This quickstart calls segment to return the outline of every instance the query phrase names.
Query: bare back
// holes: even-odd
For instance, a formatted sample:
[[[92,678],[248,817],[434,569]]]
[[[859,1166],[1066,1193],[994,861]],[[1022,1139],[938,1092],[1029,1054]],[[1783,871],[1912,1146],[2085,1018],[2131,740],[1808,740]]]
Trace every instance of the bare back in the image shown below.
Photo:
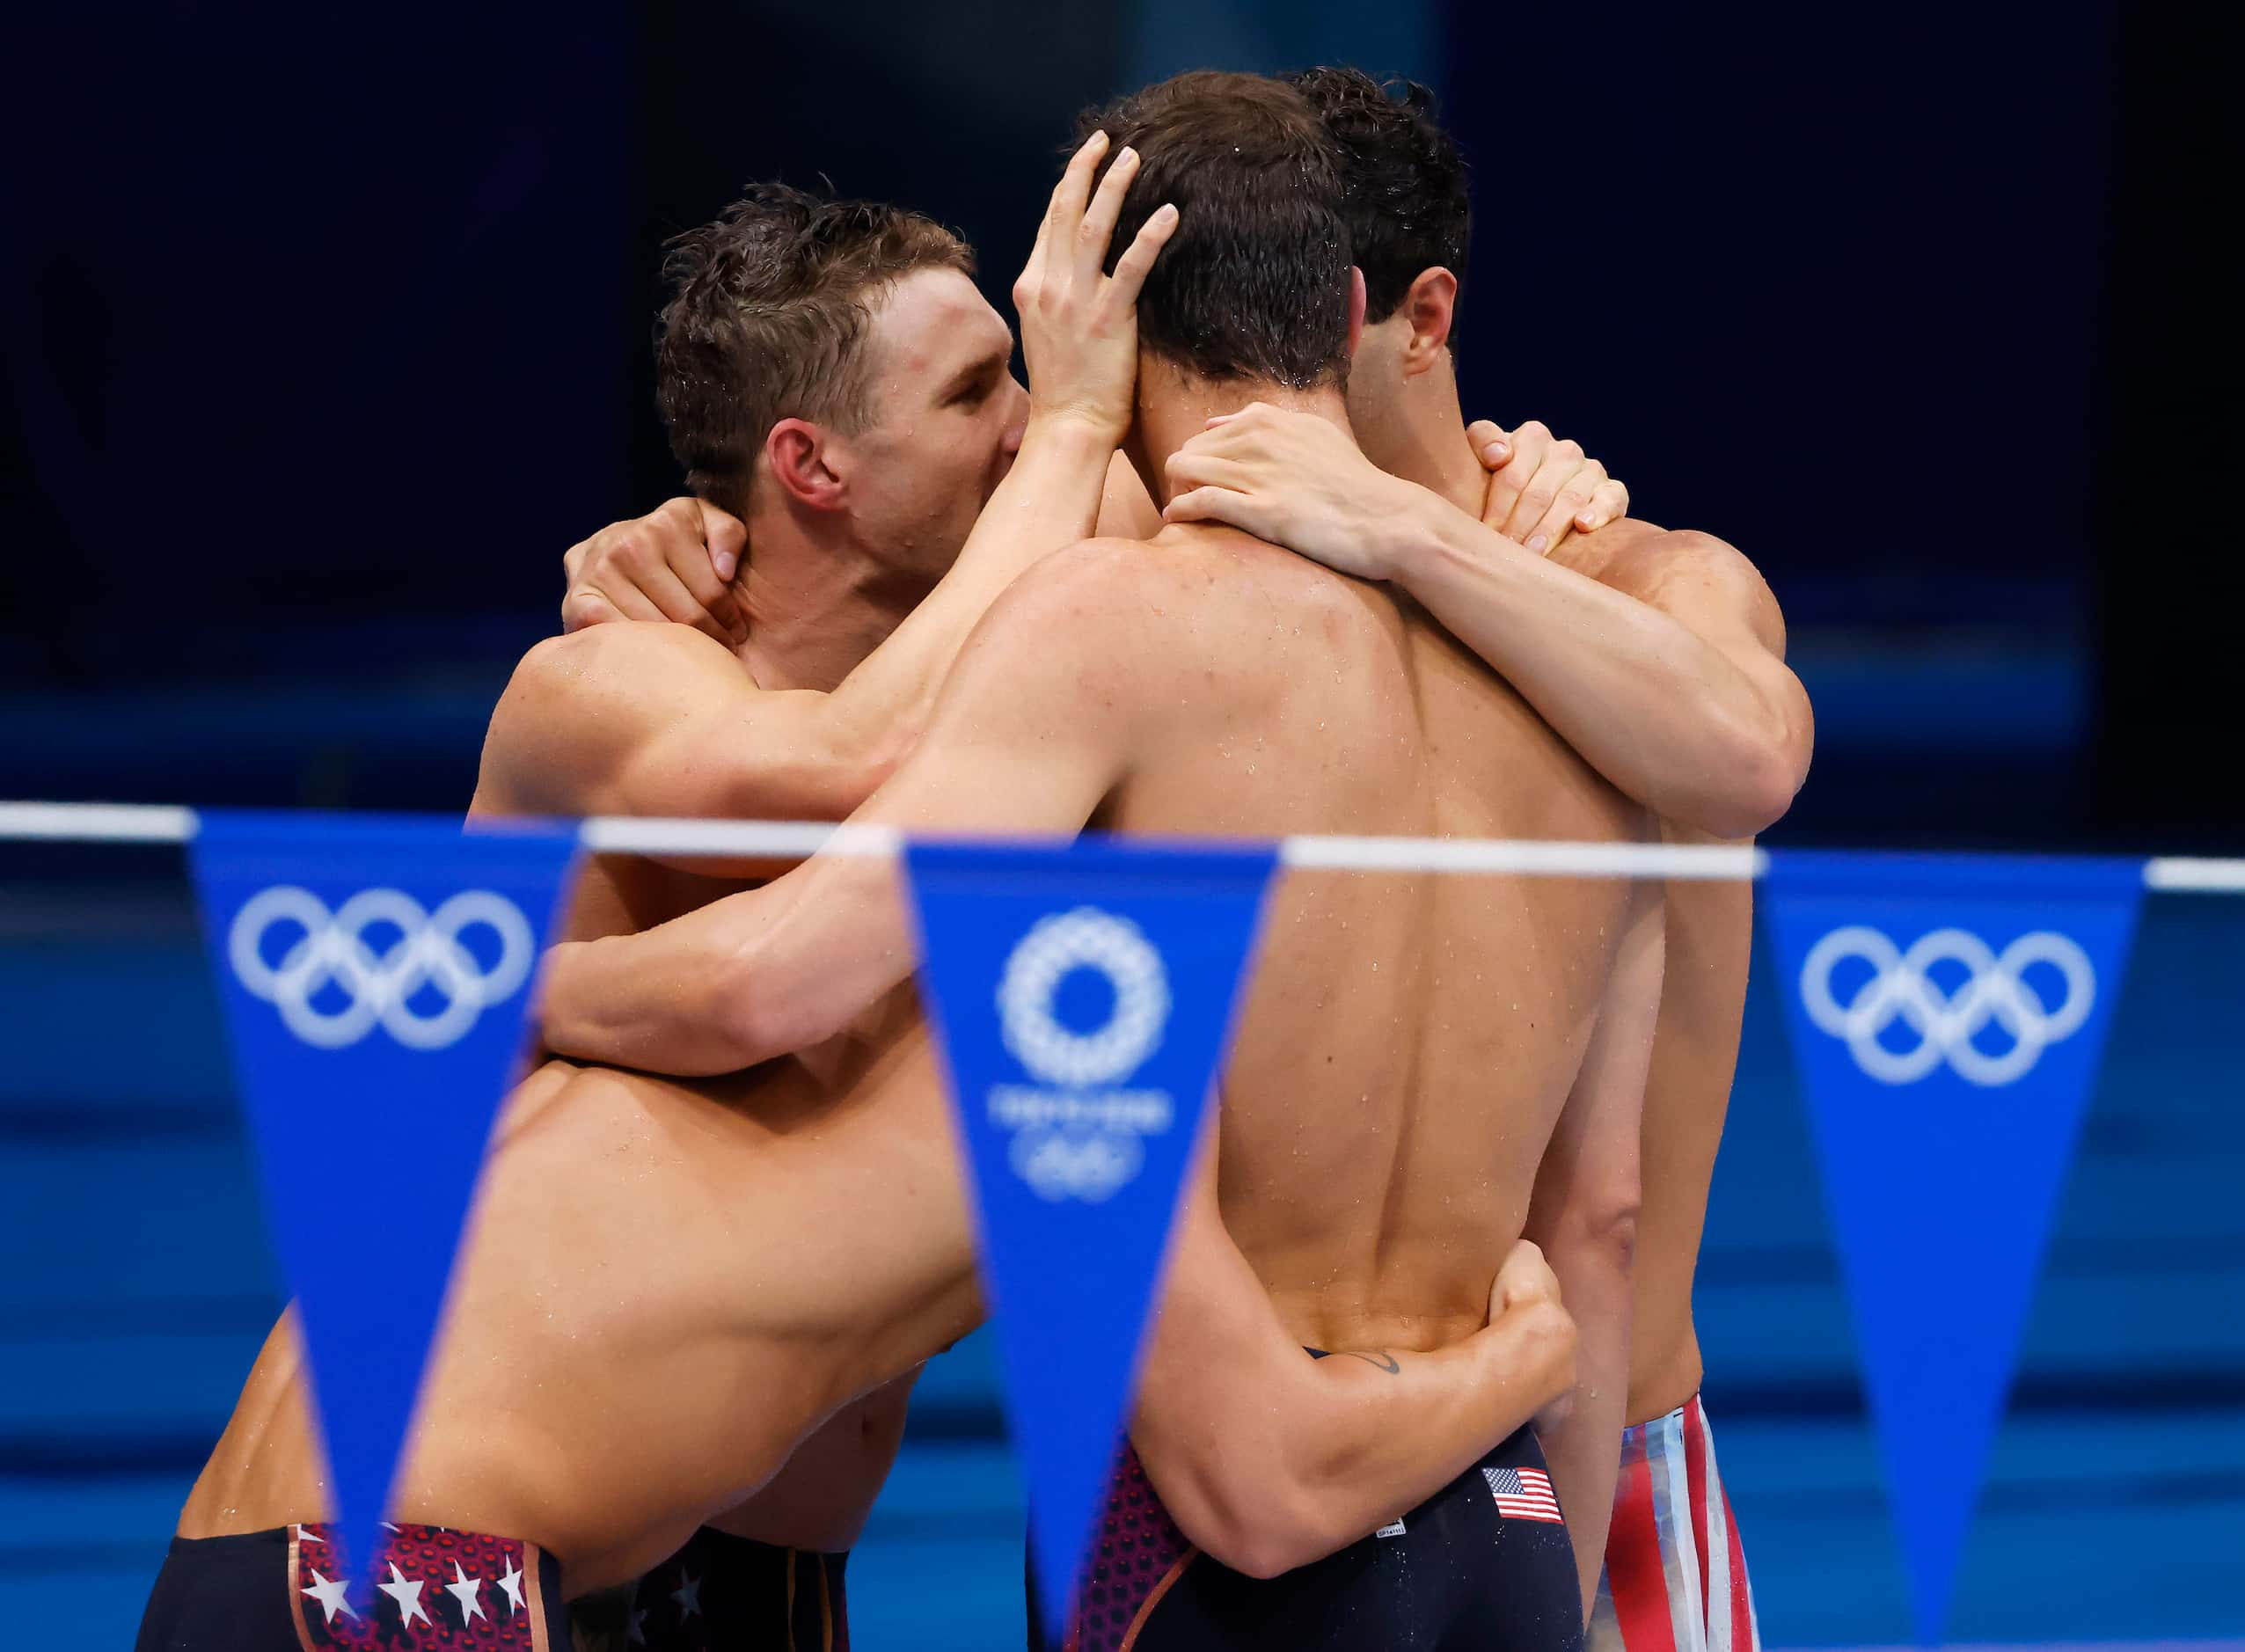
[[[1299,1340],[1319,1347],[1431,1349],[1481,1324],[1495,1268],[1524,1228],[1539,1162],[1582,1064],[1632,899],[1623,881],[1295,871],[1276,890],[1238,1043],[1225,1082],[1220,1179],[1224,1218]],[[1588,768],[1510,688],[1415,608],[1228,530],[1174,530],[1145,548],[1190,595],[1210,708],[1130,775],[1097,822],[1122,830],[1275,836],[1290,832],[1611,840],[1642,836],[1646,817]]]

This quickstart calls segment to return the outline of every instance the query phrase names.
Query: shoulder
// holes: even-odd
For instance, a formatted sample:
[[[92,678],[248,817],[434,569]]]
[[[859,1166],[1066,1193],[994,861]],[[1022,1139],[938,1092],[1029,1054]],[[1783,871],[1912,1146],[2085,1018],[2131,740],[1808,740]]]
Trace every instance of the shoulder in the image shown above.
[[[670,721],[685,701],[729,685],[735,692],[751,689],[736,658],[713,640],[684,625],[618,622],[545,640],[530,649],[517,664],[494,711],[484,746],[480,789],[515,808],[557,808],[555,787],[610,764],[634,748],[655,721]]]
[[[1569,551],[1579,549],[1581,570],[1611,587],[1683,620],[1744,629],[1781,657],[1785,650],[1785,625],[1781,607],[1764,578],[1748,558],[1718,537],[1700,530],[1667,529],[1627,518],[1570,545]]]
[[[678,625],[625,622],[598,625],[538,642],[519,661],[500,704],[502,713],[553,715],[574,710],[605,709],[663,694],[675,686],[705,687],[713,681],[747,687],[746,673],[735,656],[714,640],[691,627]]]
[[[1175,649],[1213,640],[1231,648],[1283,616],[1290,631],[1310,622],[1333,632],[1377,623],[1372,589],[1296,554],[1232,531],[1193,527],[1170,530],[1149,541],[1093,537],[1053,552],[1017,579],[991,612],[991,621],[1013,627],[1058,628],[1090,645],[1142,649]]]

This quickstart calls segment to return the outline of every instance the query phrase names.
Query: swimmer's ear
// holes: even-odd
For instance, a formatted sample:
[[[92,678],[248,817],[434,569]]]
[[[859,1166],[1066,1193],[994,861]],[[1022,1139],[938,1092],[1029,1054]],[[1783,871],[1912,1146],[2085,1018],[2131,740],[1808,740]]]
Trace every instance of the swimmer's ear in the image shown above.
[[[1352,360],[1357,353],[1364,325],[1367,304],[1365,281],[1361,268],[1352,265],[1349,271],[1351,285],[1347,345],[1348,354]]]
[[[1403,369],[1406,377],[1422,373],[1436,364],[1447,345],[1453,325],[1458,281],[1454,274],[1445,267],[1435,267],[1422,271],[1408,291],[1400,309],[1412,329],[1403,356]]]
[[[837,510],[845,502],[846,486],[827,462],[827,433],[821,426],[792,417],[777,422],[766,436],[764,457],[775,486],[784,495],[811,509]]]

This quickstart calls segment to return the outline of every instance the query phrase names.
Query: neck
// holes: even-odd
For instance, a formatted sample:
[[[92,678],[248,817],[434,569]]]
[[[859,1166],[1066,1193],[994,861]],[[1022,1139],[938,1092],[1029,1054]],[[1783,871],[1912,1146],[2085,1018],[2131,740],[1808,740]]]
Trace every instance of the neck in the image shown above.
[[[1144,458],[1150,486],[1158,502],[1165,504],[1178,492],[1166,479],[1169,457],[1205,429],[1210,417],[1236,412],[1256,401],[1319,415],[1352,435],[1342,391],[1336,385],[1303,391],[1265,381],[1232,380],[1218,383],[1182,376],[1163,363],[1143,365],[1135,444]]]
[[[1467,437],[1452,358],[1444,351],[1434,367],[1406,381],[1400,392],[1383,413],[1378,431],[1366,431],[1365,450],[1385,471],[1429,488],[1478,518],[1485,498],[1488,473]]]
[[[808,534],[801,523],[776,511],[758,513],[750,526],[750,550],[734,585],[748,619],[749,639],[737,652],[758,684],[765,688],[831,691],[889,634],[928,592],[925,584],[900,576],[845,537]]]

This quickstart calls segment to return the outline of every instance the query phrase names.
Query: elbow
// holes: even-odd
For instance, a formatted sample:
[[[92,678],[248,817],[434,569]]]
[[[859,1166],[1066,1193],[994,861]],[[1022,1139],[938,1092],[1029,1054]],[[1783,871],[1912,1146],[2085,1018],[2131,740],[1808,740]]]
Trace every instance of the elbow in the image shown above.
[[[1325,1558],[1363,1533],[1335,1535],[1317,1518],[1314,1500],[1295,1489],[1275,1495],[1264,1487],[1248,1506],[1237,1502],[1210,1506],[1189,1526],[1181,1519],[1180,1527],[1196,1547],[1222,1565],[1253,1579],[1267,1580]]]
[[[1794,755],[1791,740],[1780,729],[1738,730],[1729,755],[1722,761],[1719,782],[1694,809],[1677,813],[1690,826],[1722,840],[1737,840],[1756,837],[1784,817],[1805,777],[1805,764]]]
[[[817,1042],[819,1034],[808,1026],[794,997],[760,967],[752,951],[737,951],[711,972],[706,991],[710,994],[701,1021],[715,1042],[713,1071],[735,1071],[760,1064]]]
[[[1554,1254],[1554,1267],[1571,1263],[1592,1266],[1612,1277],[1627,1280],[1634,1271],[1641,1201],[1636,1186],[1617,1187],[1581,1202],[1562,1217],[1547,1247]]]
[[[1756,836],[1777,823],[1788,813],[1806,776],[1806,754],[1799,751],[1788,731],[1779,728],[1752,741],[1742,771],[1741,808],[1750,825],[1735,836]]]
[[[1245,1431],[1213,1432],[1182,1462],[1174,1445],[1165,1449],[1154,1440],[1158,1458],[1146,1463],[1159,1495],[1187,1539],[1221,1565],[1251,1577],[1265,1580],[1326,1557],[1365,1533],[1337,1531],[1327,1498],[1320,1495],[1314,1474],[1287,1449],[1255,1449]]]

